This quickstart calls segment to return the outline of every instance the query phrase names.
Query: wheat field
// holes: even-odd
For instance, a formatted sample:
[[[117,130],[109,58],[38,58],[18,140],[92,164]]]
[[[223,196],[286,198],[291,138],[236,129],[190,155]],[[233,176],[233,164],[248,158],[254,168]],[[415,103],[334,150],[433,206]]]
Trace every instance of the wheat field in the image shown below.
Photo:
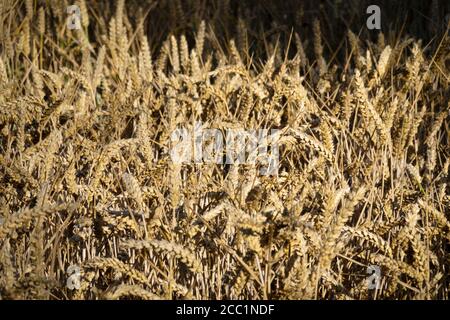
[[[365,1],[322,1],[315,7],[311,1],[254,1],[212,0],[134,1],[0,0],[0,299],[448,299],[450,291],[450,121],[450,43],[447,2],[434,0],[421,7],[429,20],[385,18],[382,31],[366,29]],[[175,163],[170,157],[171,133],[179,127],[191,128],[198,122],[224,132],[229,129],[279,129],[279,166],[277,175],[260,175],[260,164]],[[69,28],[67,7],[76,4],[81,16],[79,29]],[[369,268],[378,268],[380,275],[376,288],[368,288]]]

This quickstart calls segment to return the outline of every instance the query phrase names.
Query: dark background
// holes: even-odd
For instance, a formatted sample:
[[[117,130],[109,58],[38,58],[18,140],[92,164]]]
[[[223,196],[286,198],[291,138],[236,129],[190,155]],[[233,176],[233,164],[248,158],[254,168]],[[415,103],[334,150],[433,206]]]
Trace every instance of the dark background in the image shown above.
[[[324,55],[329,56],[342,46],[342,41],[346,39],[348,28],[362,39],[376,41],[379,31],[366,29],[366,21],[369,16],[366,12],[367,7],[374,4],[380,6],[382,31],[388,44],[393,45],[405,37],[410,37],[423,40],[423,44],[435,50],[445,32],[450,15],[450,0],[405,0],[401,1],[375,0],[283,0],[279,1],[259,0],[178,0],[144,1],[133,0],[125,2],[128,9],[130,20],[137,19],[148,11],[145,28],[153,52],[158,52],[163,42],[172,34],[176,35],[185,34],[189,42],[193,44],[193,39],[201,20],[205,20],[209,30],[213,30],[221,47],[226,48],[230,39],[237,37],[240,17],[249,31],[248,38],[250,53],[264,59],[265,44],[278,39],[283,43],[288,43],[292,31],[297,32],[305,43],[305,49],[309,54],[312,49],[312,25],[315,18],[319,19],[324,40]],[[114,0],[96,3],[101,14],[101,8],[114,7]]]

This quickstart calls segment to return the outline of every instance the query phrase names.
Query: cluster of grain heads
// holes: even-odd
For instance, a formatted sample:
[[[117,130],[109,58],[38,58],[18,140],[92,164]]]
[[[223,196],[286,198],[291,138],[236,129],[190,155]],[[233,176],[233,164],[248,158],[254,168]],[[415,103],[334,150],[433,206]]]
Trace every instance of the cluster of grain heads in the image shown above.
[[[448,34],[435,34],[429,43],[397,30],[379,34],[376,40],[350,26],[343,30],[327,10],[308,18],[302,1],[291,15],[299,21],[278,20],[277,8],[284,2],[265,3],[263,7],[240,2],[236,11],[229,1],[213,1],[207,6],[196,0],[151,2],[148,6],[134,1],[76,1],[81,17],[79,29],[68,29],[66,1],[0,2],[0,250],[0,297],[7,299],[293,299],[304,298],[361,299],[448,299],[448,247],[450,239],[449,148]],[[177,129],[195,130],[197,122],[226,138],[227,131],[277,130],[278,175],[263,175],[263,150],[276,153],[273,145],[254,149],[255,139],[247,136],[243,142],[244,163],[224,163],[195,158],[199,153],[194,144],[202,139],[205,154],[218,137],[194,136],[180,142],[187,150],[192,147],[192,160],[179,163],[172,160],[173,134]],[[371,290],[367,285],[367,270],[378,267],[381,273],[380,287]],[[225,149],[217,158],[225,159],[228,155]],[[272,22],[254,18],[260,14]]]

